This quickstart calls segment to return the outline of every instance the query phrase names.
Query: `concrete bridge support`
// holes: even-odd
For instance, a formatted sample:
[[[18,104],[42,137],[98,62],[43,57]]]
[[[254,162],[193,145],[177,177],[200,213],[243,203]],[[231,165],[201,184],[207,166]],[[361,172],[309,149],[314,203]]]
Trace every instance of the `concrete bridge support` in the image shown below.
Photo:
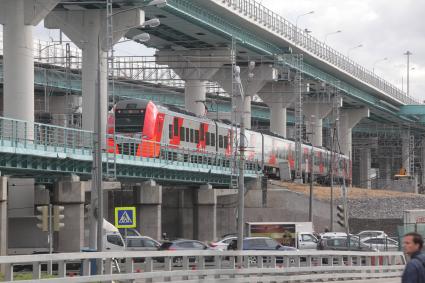
[[[64,216],[63,222],[65,225],[59,232],[55,232],[54,249],[58,252],[80,252],[82,247],[84,247],[84,214],[85,192],[83,182],[79,181],[79,177],[72,177],[71,179],[59,181],[54,188],[54,205],[59,205],[65,207],[63,212]]]
[[[161,225],[162,194],[162,186],[156,184],[156,182],[152,180],[143,183],[139,185],[134,186],[133,191],[135,204],[137,208],[136,214],[137,216],[136,222],[140,232],[144,235],[146,235],[158,240],[161,239],[162,234]]]
[[[401,136],[402,144],[401,152],[402,162],[402,167],[405,169],[407,174],[410,174],[410,130],[406,130],[405,132],[404,130],[402,137]]]
[[[303,110],[305,117],[306,125],[306,129],[307,135],[309,140],[313,146],[321,147],[323,144],[323,120],[332,110],[333,105],[330,103],[325,103],[322,101],[318,100],[316,101],[308,101],[307,103],[303,103]]]
[[[7,215],[7,195],[8,191],[7,182],[7,177],[0,177],[0,256],[6,256],[7,254],[7,247],[8,249],[7,240],[7,232],[8,234],[7,224],[8,220]],[[6,274],[5,273],[5,266],[1,265],[0,266],[0,273]]]
[[[99,67],[100,71],[100,99],[101,115],[105,118],[101,128],[101,134],[105,135],[106,127],[106,120],[108,100],[107,85],[108,81],[107,68],[107,60],[106,21],[106,17],[105,10],[95,10],[75,11],[55,11],[49,14],[46,18],[44,24],[46,28],[55,29],[59,29],[67,35],[82,51],[82,103],[83,107],[82,112],[82,126],[84,130],[94,131],[95,120],[95,103],[96,87]],[[115,44],[130,28],[141,26],[144,21],[144,11],[137,9],[128,11],[113,16],[113,25],[114,27],[113,40]]]
[[[252,97],[256,94],[265,86],[268,81],[275,79],[275,73],[273,68],[268,65],[259,65],[251,71],[246,67],[241,68],[240,78],[241,78],[242,85],[246,98],[242,106],[240,93],[235,93],[232,99],[232,112],[235,112],[237,124],[239,123],[241,115],[244,114],[245,118],[244,122],[247,129],[251,129],[251,103]],[[216,73],[212,79],[213,81],[217,81],[220,85],[227,93],[232,94],[233,92],[232,78],[233,74],[231,67],[223,67]],[[250,75],[252,72],[253,76]],[[283,116],[281,112],[281,116]]]
[[[352,160],[352,128],[364,118],[369,117],[369,108],[360,108],[358,109],[341,109],[340,114],[340,122],[338,132],[338,139],[340,147],[341,153],[347,156]]]
[[[27,137],[31,139],[33,135],[34,109],[34,66],[33,43],[33,26],[37,25],[57,4],[60,0],[4,0],[0,2],[0,24],[4,25],[3,31],[4,81],[3,112],[5,117],[28,121]]]
[[[209,241],[217,239],[217,195],[216,190],[212,189],[210,185],[205,185],[196,190],[196,201],[194,211],[194,238],[203,241]]]
[[[371,189],[371,181],[370,177],[371,163],[371,149],[370,147],[366,147],[361,149],[360,156],[360,167],[359,165],[360,172],[359,170],[360,176],[360,181],[359,183],[361,188]]]
[[[287,82],[268,82],[258,93],[261,99],[269,106],[270,110],[270,131],[283,137],[287,137],[287,109],[295,100],[297,96],[297,88],[293,86]]]
[[[227,49],[218,49],[216,50],[201,50],[179,51],[161,50],[156,53],[156,60],[158,65],[167,65],[174,70],[185,83],[185,109],[199,116],[204,116],[206,113],[206,109],[205,105],[207,88],[206,87],[207,81],[210,80],[223,64],[228,63],[230,59],[230,51]]]

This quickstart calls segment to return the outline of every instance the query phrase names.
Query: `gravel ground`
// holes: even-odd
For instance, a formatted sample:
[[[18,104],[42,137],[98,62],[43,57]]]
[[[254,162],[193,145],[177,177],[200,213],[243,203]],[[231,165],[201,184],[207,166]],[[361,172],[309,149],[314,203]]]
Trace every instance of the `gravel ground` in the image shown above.
[[[348,203],[350,210],[350,217],[370,219],[402,218],[404,210],[413,209],[425,209],[425,195],[381,190],[370,190],[352,187],[354,188],[348,188]],[[309,185],[296,184],[292,183],[275,181],[271,181],[272,187],[285,188],[292,191],[309,196]],[[316,186],[315,184],[314,189],[314,198],[321,201],[330,201],[330,187]],[[335,203],[338,204],[342,203],[340,187],[336,186],[334,192]]]

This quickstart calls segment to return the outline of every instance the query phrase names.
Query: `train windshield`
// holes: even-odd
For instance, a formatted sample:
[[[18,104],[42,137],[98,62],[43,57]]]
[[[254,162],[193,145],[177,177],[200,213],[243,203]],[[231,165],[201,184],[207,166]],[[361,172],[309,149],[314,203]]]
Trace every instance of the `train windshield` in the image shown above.
[[[115,111],[115,127],[117,133],[137,133],[143,131],[143,127],[145,115],[145,109],[120,109]]]

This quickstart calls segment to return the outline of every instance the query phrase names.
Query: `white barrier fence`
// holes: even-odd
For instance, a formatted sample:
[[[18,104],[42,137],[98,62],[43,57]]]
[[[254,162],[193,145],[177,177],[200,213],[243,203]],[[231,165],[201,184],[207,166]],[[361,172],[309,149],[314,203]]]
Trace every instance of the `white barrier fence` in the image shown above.
[[[328,281],[355,280],[355,282],[398,282],[405,264],[405,259],[402,253],[396,252],[303,251],[293,252],[267,251],[247,251],[241,252],[227,251],[223,252],[215,251],[160,251],[158,252],[118,252],[49,254],[20,256],[10,256],[0,257],[0,265],[4,265],[6,271],[5,280],[12,281],[21,269],[25,269],[32,274],[32,281],[51,282],[96,282],[116,280],[134,282],[260,282],[319,281],[324,282]],[[44,271],[51,260],[53,267],[53,274],[46,278]]]

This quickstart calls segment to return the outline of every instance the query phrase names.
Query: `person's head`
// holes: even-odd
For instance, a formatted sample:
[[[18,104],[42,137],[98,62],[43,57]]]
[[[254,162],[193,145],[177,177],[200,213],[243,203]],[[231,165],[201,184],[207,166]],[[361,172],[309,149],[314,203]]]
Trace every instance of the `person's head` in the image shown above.
[[[411,232],[404,235],[403,242],[403,249],[406,254],[411,255],[418,251],[422,250],[423,244],[423,238],[420,234],[415,232]]]

